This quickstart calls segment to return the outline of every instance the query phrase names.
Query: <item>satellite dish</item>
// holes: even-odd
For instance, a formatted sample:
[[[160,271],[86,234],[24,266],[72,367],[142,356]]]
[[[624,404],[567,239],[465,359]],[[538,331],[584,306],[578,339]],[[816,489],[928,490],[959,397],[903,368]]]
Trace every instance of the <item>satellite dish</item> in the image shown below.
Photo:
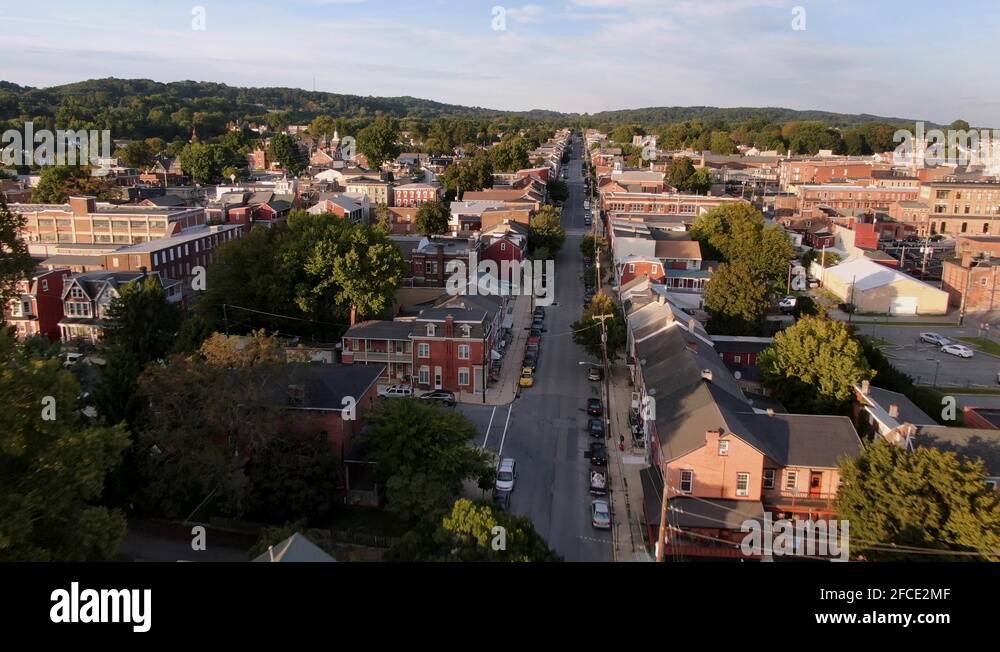
[[[735,371],[733,375],[736,380],[740,380],[742,375],[740,371],[738,370],[736,371]]]

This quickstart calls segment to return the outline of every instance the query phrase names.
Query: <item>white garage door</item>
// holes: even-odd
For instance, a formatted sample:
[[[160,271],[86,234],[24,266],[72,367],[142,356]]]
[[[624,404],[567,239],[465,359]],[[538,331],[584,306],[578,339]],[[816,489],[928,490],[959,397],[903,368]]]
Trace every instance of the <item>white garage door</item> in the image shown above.
[[[917,312],[917,297],[907,297],[902,297],[894,298],[890,309],[890,314],[895,315],[915,315]]]

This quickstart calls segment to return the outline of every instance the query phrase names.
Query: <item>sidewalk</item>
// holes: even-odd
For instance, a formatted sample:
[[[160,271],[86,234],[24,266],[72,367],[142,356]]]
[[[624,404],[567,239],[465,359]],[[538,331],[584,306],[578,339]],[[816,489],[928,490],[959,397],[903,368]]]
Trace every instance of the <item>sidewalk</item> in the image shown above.
[[[613,365],[610,380],[610,390],[608,412],[611,421],[609,447],[609,465],[611,486],[610,497],[612,504],[614,560],[620,562],[652,561],[645,547],[645,537],[641,522],[643,496],[641,487],[640,472],[647,464],[646,449],[634,446],[628,417],[631,406],[632,386],[628,383],[628,369],[622,364]],[[624,451],[619,449],[620,437],[624,437]]]
[[[507,305],[507,313],[512,315],[512,341],[508,346],[502,362],[499,382],[487,387],[485,402],[481,393],[459,392],[456,397],[458,402],[485,405],[505,405],[511,403],[517,396],[519,389],[518,384],[528,332],[526,328],[532,323],[532,296],[520,295]]]

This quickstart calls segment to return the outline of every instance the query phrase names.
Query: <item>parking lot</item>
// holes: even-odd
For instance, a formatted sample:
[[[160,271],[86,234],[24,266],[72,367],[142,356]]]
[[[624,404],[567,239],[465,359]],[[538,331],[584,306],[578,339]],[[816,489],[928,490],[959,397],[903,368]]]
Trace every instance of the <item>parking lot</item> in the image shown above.
[[[959,337],[976,337],[980,335],[977,323],[970,323],[963,327],[916,327],[874,324],[858,326],[859,334],[885,341],[881,350],[895,367],[913,377],[917,384],[957,387],[998,387],[997,374],[1000,370],[1000,359],[975,349],[973,358],[961,358],[941,352],[937,346],[919,341],[921,332],[935,332],[951,339]]]

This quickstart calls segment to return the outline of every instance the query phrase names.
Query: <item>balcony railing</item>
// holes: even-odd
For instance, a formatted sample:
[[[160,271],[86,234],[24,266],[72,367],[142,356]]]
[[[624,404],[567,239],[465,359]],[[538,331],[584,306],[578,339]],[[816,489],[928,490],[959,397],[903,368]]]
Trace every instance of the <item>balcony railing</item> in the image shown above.
[[[777,494],[765,494],[764,501],[795,512],[797,509],[831,511],[836,493],[811,492],[782,490]]]

